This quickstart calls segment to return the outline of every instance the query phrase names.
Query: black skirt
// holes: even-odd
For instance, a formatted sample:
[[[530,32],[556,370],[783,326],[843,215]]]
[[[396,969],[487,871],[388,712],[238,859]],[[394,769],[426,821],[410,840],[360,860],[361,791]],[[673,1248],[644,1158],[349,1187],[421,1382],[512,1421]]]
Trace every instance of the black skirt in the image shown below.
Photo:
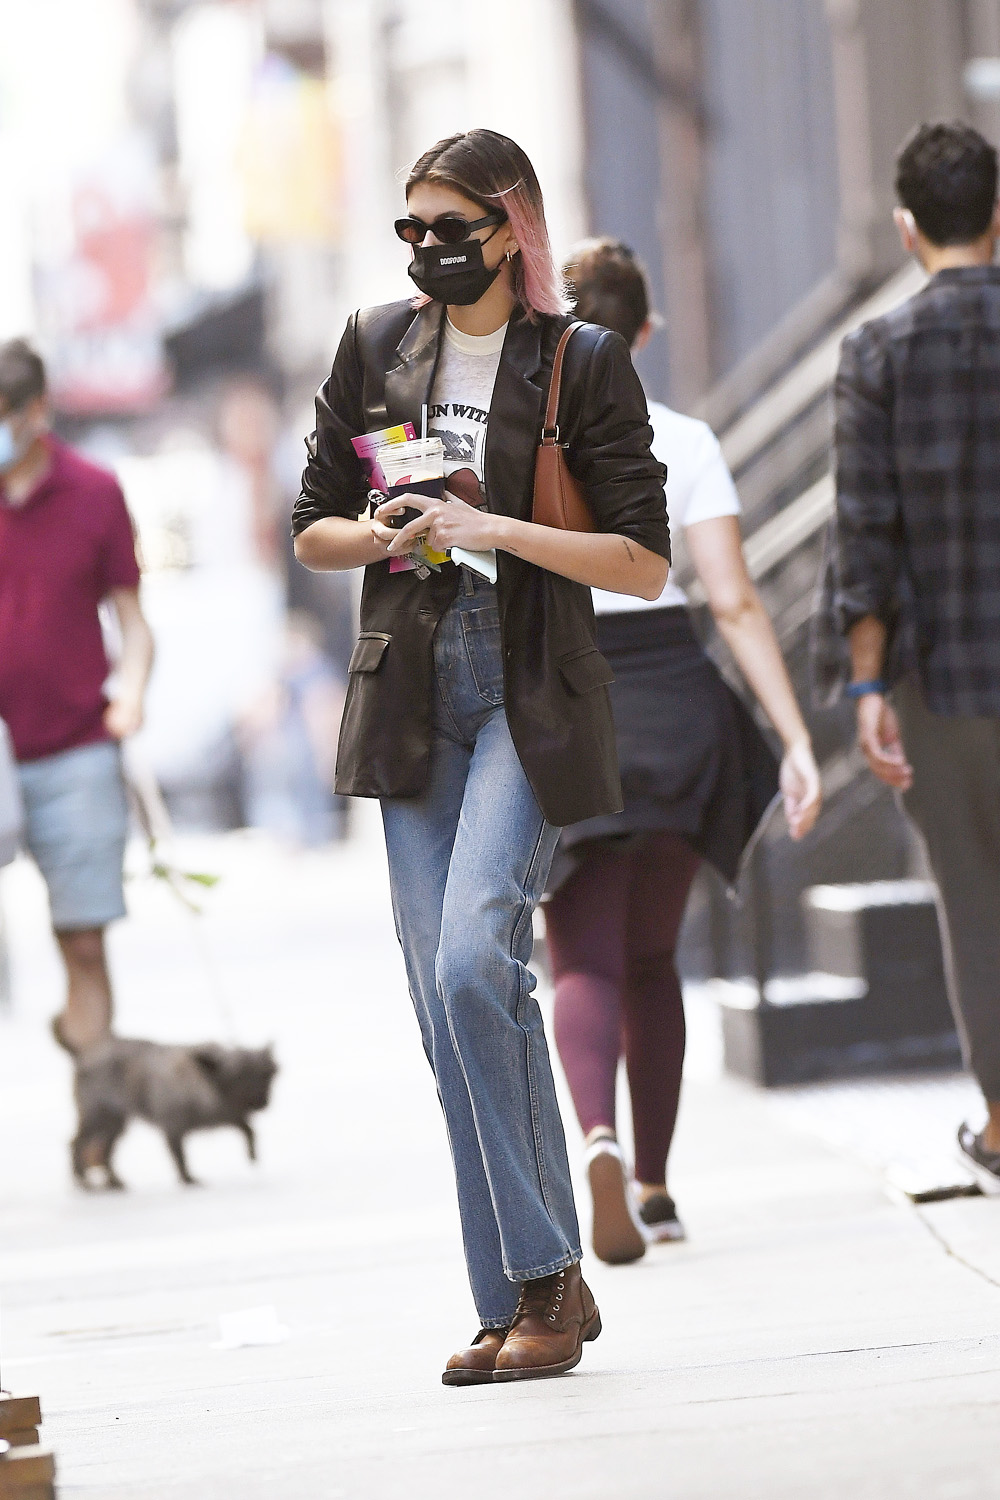
[[[696,851],[713,864],[730,884],[736,879],[742,854],[777,792],[779,762],[739,696],[728,685],[697,640],[687,608],[675,607],[597,616],[597,642],[616,676],[611,692],[625,805],[622,813],[588,819],[563,829],[548,889],[558,889],[594,840],[631,840],[654,831],[671,831],[684,836]]]

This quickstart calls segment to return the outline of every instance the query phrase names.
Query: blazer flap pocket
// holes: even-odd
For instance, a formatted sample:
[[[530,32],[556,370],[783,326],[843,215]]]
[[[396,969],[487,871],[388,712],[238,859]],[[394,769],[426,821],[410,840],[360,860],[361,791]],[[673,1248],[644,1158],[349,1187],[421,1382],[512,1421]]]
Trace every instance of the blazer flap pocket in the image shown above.
[[[596,647],[591,646],[571,653],[559,659],[558,664],[560,673],[571,690],[579,695],[603,686],[608,686],[614,682],[614,675],[607,662]]]
[[[391,641],[391,635],[377,632],[362,632],[356,644],[349,665],[349,673],[362,672],[376,672]]]

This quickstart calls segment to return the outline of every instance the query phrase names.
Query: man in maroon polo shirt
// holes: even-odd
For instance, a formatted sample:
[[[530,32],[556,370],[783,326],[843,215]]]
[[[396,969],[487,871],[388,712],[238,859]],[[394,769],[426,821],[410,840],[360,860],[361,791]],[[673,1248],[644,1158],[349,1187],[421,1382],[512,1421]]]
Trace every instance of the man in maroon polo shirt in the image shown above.
[[[50,435],[44,363],[25,341],[0,343],[0,716],[10,728],[25,805],[27,846],[47,883],[53,927],[67,970],[66,1008],[53,1022],[56,1037],[71,1051],[83,1050],[110,1030],[112,999],[104,946],[104,927],[125,913],[122,883],[127,813],[118,742],[139,728],[154,647],[138,601],[139,574],[130,519],[117,481]],[[101,602],[109,601],[117,615],[122,643],[113,699],[104,692],[109,672],[98,612]]]

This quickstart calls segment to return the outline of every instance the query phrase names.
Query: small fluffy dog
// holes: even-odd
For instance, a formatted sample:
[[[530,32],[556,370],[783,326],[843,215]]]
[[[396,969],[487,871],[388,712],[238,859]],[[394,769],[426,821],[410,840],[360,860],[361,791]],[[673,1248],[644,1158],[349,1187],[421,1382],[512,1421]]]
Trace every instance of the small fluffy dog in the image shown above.
[[[75,1090],[79,1127],[71,1146],[73,1174],[80,1184],[89,1187],[88,1170],[103,1169],[106,1188],[120,1189],[124,1187],[111,1162],[113,1148],[131,1118],[136,1116],[162,1128],[183,1184],[194,1184],[184,1156],[184,1139],[190,1131],[232,1124],[245,1134],[250,1160],[256,1160],[255,1137],[247,1116],[266,1107],[277,1067],[270,1047],[257,1050],[224,1047],[214,1044],[183,1046],[110,1037],[76,1058]]]

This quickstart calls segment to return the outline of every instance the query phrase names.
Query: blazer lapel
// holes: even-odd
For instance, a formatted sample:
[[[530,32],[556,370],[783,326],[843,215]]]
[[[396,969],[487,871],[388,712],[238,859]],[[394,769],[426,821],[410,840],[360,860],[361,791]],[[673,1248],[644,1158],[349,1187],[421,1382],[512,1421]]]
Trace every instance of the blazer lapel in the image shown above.
[[[385,378],[385,401],[388,426],[411,422],[419,436],[421,421],[421,406],[429,401],[438,359],[445,308],[433,302],[420,309],[405,333],[396,350],[397,363],[387,371]]]
[[[513,317],[508,329],[499,365],[490,409],[484,465],[486,489],[490,509],[494,512],[530,520],[534,469],[534,454],[540,437],[543,391],[537,380],[542,363],[542,324],[532,324],[524,315]]]

